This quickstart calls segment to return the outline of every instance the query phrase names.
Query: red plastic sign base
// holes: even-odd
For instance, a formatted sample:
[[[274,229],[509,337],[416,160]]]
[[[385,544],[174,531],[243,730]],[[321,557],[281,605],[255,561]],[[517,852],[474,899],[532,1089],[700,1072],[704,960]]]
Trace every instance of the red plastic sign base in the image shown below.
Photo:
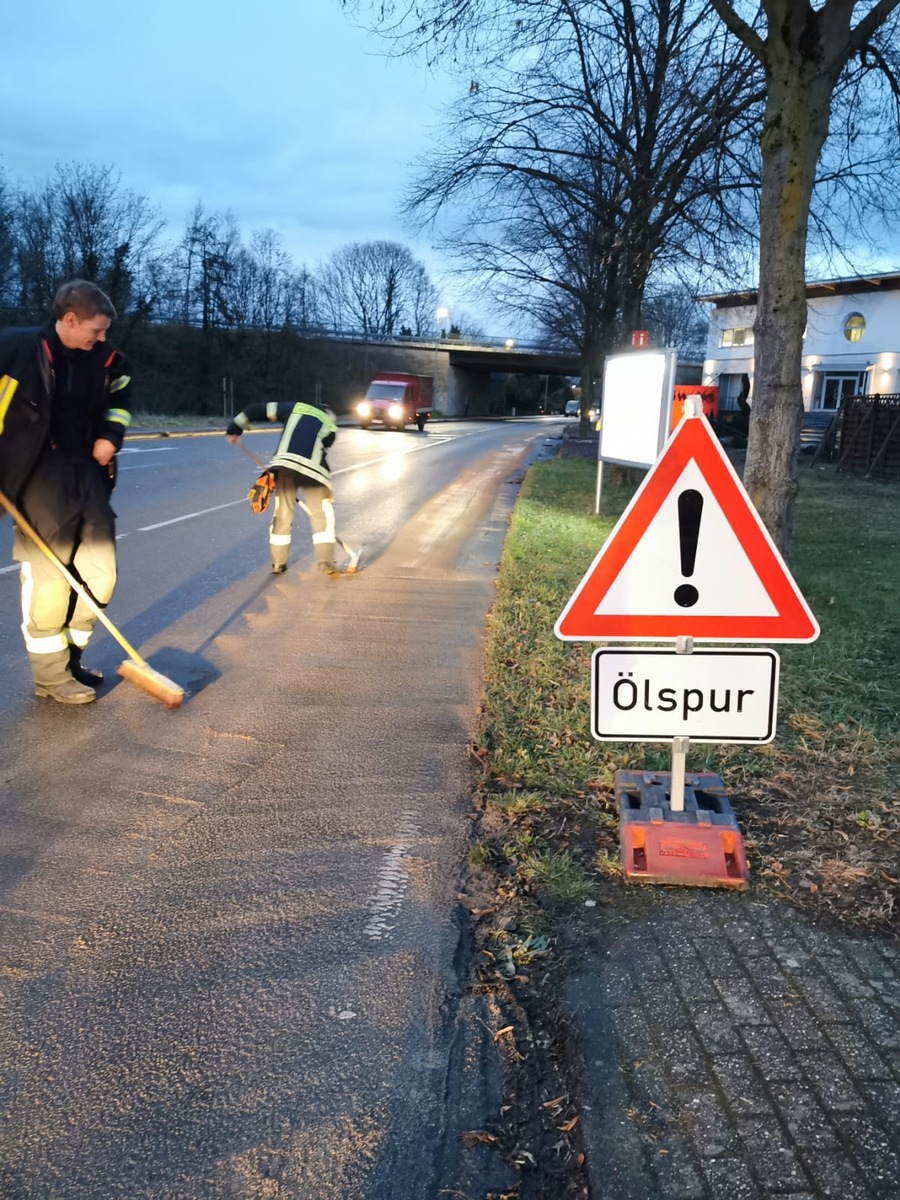
[[[667,772],[654,773],[622,770],[615,773],[615,790],[619,813],[625,882],[744,889],[748,886],[749,872],[741,833],[726,797],[722,780],[715,774],[688,774],[685,778],[684,810],[672,812],[670,804],[671,775]]]

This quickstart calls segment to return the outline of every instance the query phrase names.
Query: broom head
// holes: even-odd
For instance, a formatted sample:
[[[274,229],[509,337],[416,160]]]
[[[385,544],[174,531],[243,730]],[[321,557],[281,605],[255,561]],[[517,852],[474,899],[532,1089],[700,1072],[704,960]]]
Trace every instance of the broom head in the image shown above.
[[[167,707],[174,708],[181,706],[184,696],[184,690],[178,685],[146,664],[127,659],[118,667],[118,674],[146,692]]]

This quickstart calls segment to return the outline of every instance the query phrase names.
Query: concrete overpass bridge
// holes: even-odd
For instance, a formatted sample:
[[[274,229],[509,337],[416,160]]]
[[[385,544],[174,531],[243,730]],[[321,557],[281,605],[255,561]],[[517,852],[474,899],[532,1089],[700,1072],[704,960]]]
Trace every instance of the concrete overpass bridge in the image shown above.
[[[578,376],[580,372],[578,356],[573,352],[553,350],[539,345],[499,339],[472,341],[450,338],[428,340],[411,337],[376,339],[348,336],[328,341],[339,341],[342,350],[352,356],[360,377],[367,380],[375,375],[394,371],[434,377],[434,409],[448,416],[488,415],[505,411],[503,383],[507,374]],[[353,384],[342,398],[344,411],[351,411],[359,387]]]

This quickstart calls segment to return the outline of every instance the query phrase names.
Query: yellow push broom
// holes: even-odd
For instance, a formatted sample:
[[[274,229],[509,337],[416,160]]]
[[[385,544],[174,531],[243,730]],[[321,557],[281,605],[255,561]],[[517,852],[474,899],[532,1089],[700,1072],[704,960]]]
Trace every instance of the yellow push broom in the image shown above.
[[[4,494],[0,491],[0,505],[8,513],[23,532],[61,573],[69,585],[90,608],[128,655],[128,660],[122,662],[118,669],[119,674],[168,707],[175,708],[181,706],[184,696],[183,689],[149,665],[112,623],[84,586],[76,578],[44,541],[33,527]]]

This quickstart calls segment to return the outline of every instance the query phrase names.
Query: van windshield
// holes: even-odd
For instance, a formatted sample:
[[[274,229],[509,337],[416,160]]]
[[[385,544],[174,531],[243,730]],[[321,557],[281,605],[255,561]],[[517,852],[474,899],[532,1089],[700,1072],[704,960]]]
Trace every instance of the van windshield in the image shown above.
[[[403,400],[405,395],[405,385],[401,383],[371,383],[366,394],[366,398],[372,400]]]

